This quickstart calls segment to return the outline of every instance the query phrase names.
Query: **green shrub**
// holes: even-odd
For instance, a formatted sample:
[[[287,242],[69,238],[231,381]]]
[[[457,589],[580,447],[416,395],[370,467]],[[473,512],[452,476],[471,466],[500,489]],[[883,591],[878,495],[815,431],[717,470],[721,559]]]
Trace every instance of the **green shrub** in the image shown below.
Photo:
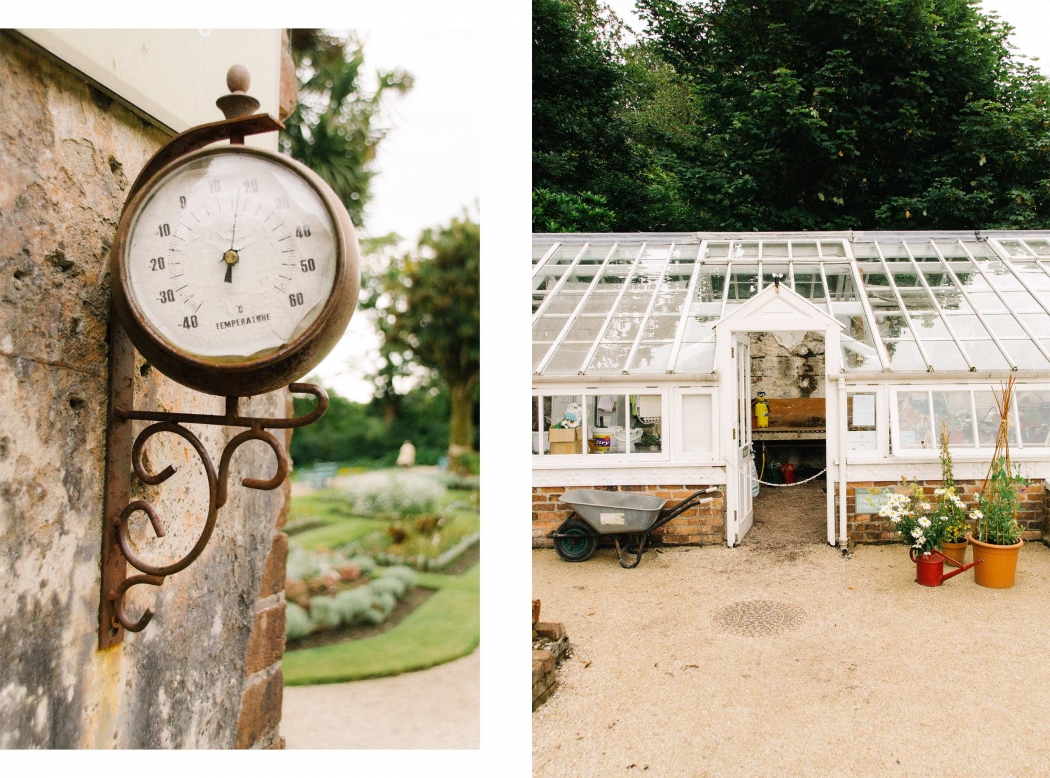
[[[339,626],[341,622],[341,617],[336,599],[332,597],[322,595],[310,598],[310,616],[316,625],[331,628]]]
[[[307,636],[314,628],[314,624],[306,610],[297,604],[289,601],[286,608],[286,637],[290,640],[298,639]]]
[[[365,555],[357,555],[346,560],[346,565],[356,565],[361,571],[363,575],[369,575],[374,571],[377,565],[375,561],[371,556]]]
[[[294,547],[290,549],[286,569],[286,578],[292,580],[308,581],[317,577],[328,571],[330,567],[326,559],[319,555],[303,549]]]
[[[384,578],[392,577],[399,578],[404,581],[408,588],[415,586],[417,579],[417,574],[413,569],[406,566],[393,566],[386,569],[384,574]]]
[[[342,624],[350,626],[358,622],[371,607],[373,598],[368,586],[363,586],[341,592],[335,597],[336,606]]]
[[[434,479],[425,475],[408,472],[380,471],[359,476],[351,480],[344,490],[343,494],[353,513],[357,515],[385,519],[392,519],[434,512],[446,492],[445,486]]]
[[[404,579],[394,576],[384,576],[368,584],[372,592],[378,595],[388,593],[392,595],[396,598],[400,598],[404,594],[408,587]]]

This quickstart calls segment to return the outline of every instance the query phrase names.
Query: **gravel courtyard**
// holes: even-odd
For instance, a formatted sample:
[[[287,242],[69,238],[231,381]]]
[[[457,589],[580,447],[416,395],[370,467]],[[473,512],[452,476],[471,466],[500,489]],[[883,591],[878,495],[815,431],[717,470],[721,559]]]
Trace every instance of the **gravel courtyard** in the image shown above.
[[[542,600],[542,620],[564,623],[575,652],[559,670],[560,690],[533,715],[534,776],[910,775],[1046,775],[1050,756],[1050,549],[1030,541],[1021,551],[1016,587],[1000,591],[979,588],[968,571],[933,589],[914,584],[914,567],[902,546],[859,546],[851,560],[824,544],[786,540],[774,526],[757,525],[741,547],[673,548],[646,554],[637,570],[621,570],[612,549],[601,549],[588,563],[566,564],[550,549],[533,554],[533,596]]]

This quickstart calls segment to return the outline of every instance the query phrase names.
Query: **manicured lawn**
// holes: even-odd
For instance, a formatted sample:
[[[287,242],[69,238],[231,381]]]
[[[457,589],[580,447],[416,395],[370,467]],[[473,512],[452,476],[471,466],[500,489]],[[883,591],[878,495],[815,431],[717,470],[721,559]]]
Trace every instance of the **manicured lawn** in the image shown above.
[[[358,541],[376,530],[385,530],[389,523],[379,520],[354,517],[344,517],[329,523],[325,526],[299,533],[290,538],[291,545],[313,551],[334,548],[352,542]]]
[[[425,572],[418,575],[418,585],[437,589],[436,593],[391,630],[368,638],[285,653],[283,663],[285,685],[332,683],[388,676],[432,667],[469,654],[478,645],[480,637],[479,596],[480,566],[476,565],[459,577]]]

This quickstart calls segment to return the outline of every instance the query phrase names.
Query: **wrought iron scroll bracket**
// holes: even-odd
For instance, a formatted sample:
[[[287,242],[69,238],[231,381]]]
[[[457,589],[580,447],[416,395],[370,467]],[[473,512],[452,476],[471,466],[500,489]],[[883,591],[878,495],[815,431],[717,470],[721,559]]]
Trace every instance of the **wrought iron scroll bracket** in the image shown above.
[[[237,397],[227,397],[224,415],[144,411],[135,409],[133,388],[134,348],[115,316],[111,320],[109,422],[107,432],[106,477],[102,553],[99,646],[106,649],[123,641],[125,631],[141,632],[154,616],[149,608],[135,621],[125,612],[124,597],[131,587],[139,585],[161,586],[167,577],[185,569],[200,556],[211,538],[220,509],[227,503],[229,468],[237,448],[254,439],[264,442],[276,454],[277,472],[270,478],[244,478],[241,482],[247,489],[274,490],[286,480],[291,464],[283,442],[269,430],[290,429],[308,425],[321,418],[327,410],[328,396],[321,386],[293,382],[288,388],[292,393],[314,395],[318,405],[307,415],[293,418],[264,418],[240,416]],[[144,445],[154,436],[163,432],[181,437],[194,449],[203,464],[209,487],[208,510],[202,531],[192,549],[180,559],[168,564],[157,564],[141,558],[131,547],[128,522],[136,512],[145,513],[157,538],[166,535],[161,518],[148,500],[130,500],[131,469],[142,483],[159,486],[177,472],[171,464],[155,474],[148,470],[143,460]],[[184,424],[195,424],[247,428],[227,442],[221,455],[217,472],[201,440]],[[134,437],[131,423],[135,421],[152,422]],[[140,574],[126,576],[129,562]]]

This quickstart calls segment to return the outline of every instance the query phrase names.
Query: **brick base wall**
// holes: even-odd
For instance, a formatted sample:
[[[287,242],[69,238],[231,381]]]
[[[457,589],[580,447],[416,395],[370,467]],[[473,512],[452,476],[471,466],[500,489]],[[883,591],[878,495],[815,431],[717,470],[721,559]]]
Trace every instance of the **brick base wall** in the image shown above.
[[[706,496],[713,498],[711,502],[689,509],[653,534],[651,541],[657,544],[679,544],[686,545],[723,543],[725,535],[725,510],[724,493],[721,489]],[[559,501],[565,491],[579,487],[534,487],[532,497],[533,548],[551,547],[554,542],[544,536],[556,528],[571,514],[571,509]],[[668,507],[684,499],[697,490],[708,488],[709,485],[648,485],[644,486],[615,486],[593,487],[600,490],[630,492],[653,495],[668,500]]]
[[[855,492],[857,488],[899,487],[900,481],[879,481],[875,482],[853,482],[847,484],[847,529],[850,540],[855,543],[877,543],[898,542],[900,538],[888,520],[874,514],[856,514]],[[1018,521],[1024,529],[1023,540],[1042,540],[1047,513],[1044,505],[1047,495],[1045,483],[1040,481],[1029,485],[1022,496],[1021,509],[1018,514]],[[968,507],[972,505],[983,484],[983,479],[957,481],[957,491]],[[933,503],[936,499],[934,492],[943,483],[939,480],[918,481]]]

